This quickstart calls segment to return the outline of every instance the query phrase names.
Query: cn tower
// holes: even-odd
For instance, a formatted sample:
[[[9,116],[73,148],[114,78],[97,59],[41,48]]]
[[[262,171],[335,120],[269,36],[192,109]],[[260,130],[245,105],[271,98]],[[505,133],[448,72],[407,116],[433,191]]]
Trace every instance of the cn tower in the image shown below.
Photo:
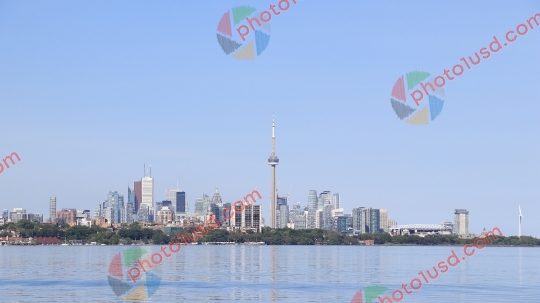
[[[271,167],[271,191],[270,200],[271,198],[270,205],[270,228],[276,228],[276,219],[277,201],[276,178],[275,169],[278,164],[279,160],[275,153],[275,130],[274,115],[273,113],[272,130],[272,149],[271,154],[268,160],[268,163]]]

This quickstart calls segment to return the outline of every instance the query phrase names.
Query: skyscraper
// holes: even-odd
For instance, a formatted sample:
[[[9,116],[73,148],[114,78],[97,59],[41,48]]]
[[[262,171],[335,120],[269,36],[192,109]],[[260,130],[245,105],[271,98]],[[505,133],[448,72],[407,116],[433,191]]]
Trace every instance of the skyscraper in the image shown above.
[[[340,208],[340,198],[339,193],[336,193],[332,195],[332,204],[334,205],[334,209],[336,209]]]
[[[56,221],[56,197],[50,197],[50,218],[49,216],[50,223],[55,223]]]
[[[383,231],[384,232],[389,232],[388,215],[388,209],[380,209],[380,227]]]
[[[317,209],[318,205],[317,191],[315,190],[309,190],[308,197],[308,208],[311,209]]]
[[[275,169],[279,162],[279,160],[275,153],[275,130],[274,117],[273,115],[272,130],[272,149],[271,154],[268,160],[268,163],[271,167],[271,183],[270,206],[270,228],[276,228],[276,221],[277,199],[276,178]]]
[[[323,191],[319,196],[317,203],[317,209],[322,210],[324,209],[324,206],[332,203],[332,200],[330,191]]]
[[[149,211],[149,214],[153,214],[154,204],[154,181],[152,177],[150,176],[146,176],[141,179],[141,195],[142,200],[140,204],[141,205],[146,205]]]
[[[455,209],[455,217],[454,226],[455,230],[454,233],[461,237],[465,238],[468,237],[469,233],[468,229],[469,223],[469,211],[465,209]]]
[[[142,190],[141,181],[135,181],[134,184],[134,205],[135,209],[134,211],[136,214],[139,210],[142,200]]]

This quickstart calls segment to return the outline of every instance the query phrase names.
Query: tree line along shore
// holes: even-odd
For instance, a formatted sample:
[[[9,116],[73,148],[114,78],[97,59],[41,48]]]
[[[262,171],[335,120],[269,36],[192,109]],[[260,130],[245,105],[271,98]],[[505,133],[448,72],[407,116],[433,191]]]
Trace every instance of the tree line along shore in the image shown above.
[[[57,243],[69,243],[105,245],[137,245],[148,244],[161,245],[170,243],[178,240],[177,236],[196,233],[195,228],[185,228],[165,234],[162,227],[156,226],[144,227],[137,223],[127,224],[118,228],[110,227],[106,228],[97,226],[88,227],[84,226],[74,226],[32,222],[27,220],[21,220],[16,223],[10,222],[0,227],[0,234],[3,244],[15,245],[19,244],[38,245],[44,243],[37,240],[45,238],[55,239]],[[287,229],[274,229],[265,226],[260,233],[249,230],[245,232],[237,231],[229,231],[220,228],[209,230],[205,236],[199,235],[196,240],[196,244],[212,244],[217,243],[244,244],[256,243],[270,245],[424,245],[428,246],[443,245],[462,245],[473,244],[476,238],[468,239],[460,238],[455,235],[430,235],[422,237],[416,235],[392,236],[387,233],[368,233],[352,236],[337,232],[319,229],[305,229],[301,230]],[[540,246],[540,239],[529,236],[498,236],[488,246]]]

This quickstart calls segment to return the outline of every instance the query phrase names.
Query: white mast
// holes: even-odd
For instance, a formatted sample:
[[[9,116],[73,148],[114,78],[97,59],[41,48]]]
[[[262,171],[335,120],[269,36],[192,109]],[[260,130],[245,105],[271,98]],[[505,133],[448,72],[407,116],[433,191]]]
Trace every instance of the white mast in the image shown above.
[[[520,205],[519,207],[519,224],[518,235],[521,239],[521,221],[523,216],[522,215]]]

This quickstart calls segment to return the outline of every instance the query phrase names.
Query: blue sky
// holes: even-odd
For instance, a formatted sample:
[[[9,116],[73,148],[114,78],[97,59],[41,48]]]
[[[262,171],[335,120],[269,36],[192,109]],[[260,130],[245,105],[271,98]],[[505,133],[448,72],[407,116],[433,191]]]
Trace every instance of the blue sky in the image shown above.
[[[346,212],[361,205],[389,209],[389,215],[400,224],[452,222],[455,207],[470,210],[470,230],[475,233],[498,226],[507,235],[517,235],[518,204],[523,209],[523,234],[539,236],[540,164],[539,111],[540,25],[445,85],[446,97],[442,113],[428,125],[410,125],[398,119],[390,104],[390,93],[397,78],[416,69],[438,75],[489,44],[496,35],[501,41],[506,33],[540,12],[539,1],[502,2],[480,1],[433,2],[363,1],[300,1],[271,21],[272,31],[268,48],[254,60],[242,61],[225,56],[216,40],[216,27],[223,13],[235,6],[249,5],[263,10],[279,1],[246,1],[108,1],[0,2],[0,157],[17,151],[22,161],[0,174],[0,209],[19,207],[48,216],[48,196],[57,196],[57,208],[95,209],[111,189],[127,195],[127,187],[143,176],[143,164],[152,165],[156,200],[164,200],[166,188],[176,188],[177,179],[193,210],[195,197],[212,193],[217,185],[224,200],[231,203],[256,188],[263,194],[264,214],[268,218],[270,178],[269,156],[272,112],[276,115],[277,154],[281,160],[276,170],[282,195],[290,189],[291,202],[307,203],[308,190],[339,192]]]

